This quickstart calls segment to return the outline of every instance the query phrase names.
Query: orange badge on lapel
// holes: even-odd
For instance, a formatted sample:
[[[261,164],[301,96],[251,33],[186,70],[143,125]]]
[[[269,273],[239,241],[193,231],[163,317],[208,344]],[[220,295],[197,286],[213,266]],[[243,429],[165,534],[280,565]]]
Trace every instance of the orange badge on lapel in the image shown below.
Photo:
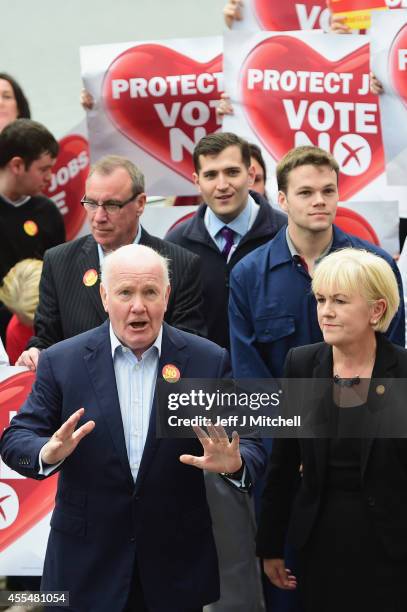
[[[90,287],[96,284],[96,283],[98,279],[98,274],[96,270],[94,269],[90,269],[85,272],[85,273],[83,277],[83,283],[86,287]]]
[[[178,382],[181,376],[179,370],[175,365],[171,364],[168,364],[163,367],[162,371],[162,375],[165,381],[170,383],[174,383]]]

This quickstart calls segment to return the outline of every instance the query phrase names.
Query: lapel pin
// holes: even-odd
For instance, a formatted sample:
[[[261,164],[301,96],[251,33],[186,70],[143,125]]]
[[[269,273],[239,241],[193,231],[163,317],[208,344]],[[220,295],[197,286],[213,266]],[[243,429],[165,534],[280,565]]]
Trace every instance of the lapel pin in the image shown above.
[[[96,270],[94,269],[88,269],[84,274],[83,279],[83,283],[86,287],[90,287],[95,285],[98,279],[98,274]]]
[[[165,381],[170,383],[174,383],[178,382],[181,376],[179,370],[175,365],[171,364],[168,364],[163,367],[162,371],[162,375]]]
[[[376,393],[379,395],[383,395],[385,392],[385,386],[381,384],[376,387]]]
[[[27,235],[32,237],[38,234],[38,226],[35,222],[31,220],[28,220],[24,222],[23,227],[24,230]]]

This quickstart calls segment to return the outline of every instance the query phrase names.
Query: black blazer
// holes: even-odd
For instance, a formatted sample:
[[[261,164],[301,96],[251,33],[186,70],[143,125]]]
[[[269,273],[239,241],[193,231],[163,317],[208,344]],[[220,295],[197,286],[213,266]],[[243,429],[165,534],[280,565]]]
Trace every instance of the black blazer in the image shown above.
[[[84,274],[89,270],[99,271],[97,244],[93,236],[89,235],[48,250],[45,254],[44,263],[40,284],[40,298],[34,322],[35,335],[31,338],[27,346],[42,349],[102,324],[107,317],[102,304],[99,292],[99,277],[94,285],[87,287],[83,281]],[[140,244],[151,247],[170,260],[170,272],[171,292],[165,318],[166,322],[182,330],[206,336],[206,325],[203,314],[203,305],[200,262],[198,257],[184,249],[149,234],[142,228]]]
[[[382,388],[377,391],[381,379],[407,378],[407,350],[391,343],[381,334],[377,334],[377,351],[368,398],[368,410],[364,425],[361,456],[361,489],[367,512],[388,555],[393,558],[407,558],[407,439],[373,439],[388,412],[396,406],[404,412],[398,414],[403,420],[404,426],[399,433],[406,435],[406,420],[407,406],[406,381],[383,381]],[[294,438],[284,439],[274,439],[267,482],[263,496],[257,539],[257,555],[264,558],[283,558],[286,537],[295,548],[300,549],[307,543],[317,517],[326,481],[329,453],[329,439]],[[292,349],[287,355],[285,377],[290,378],[309,378],[332,379],[332,348],[324,342]],[[301,478],[299,468],[302,463],[303,469]],[[320,412],[316,420],[320,422]],[[399,389],[403,385],[404,392]]]

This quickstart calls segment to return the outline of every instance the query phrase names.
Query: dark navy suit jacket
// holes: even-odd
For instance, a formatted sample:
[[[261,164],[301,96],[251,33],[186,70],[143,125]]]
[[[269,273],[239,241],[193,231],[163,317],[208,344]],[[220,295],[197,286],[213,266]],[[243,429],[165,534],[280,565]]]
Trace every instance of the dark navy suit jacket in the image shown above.
[[[85,407],[84,421],[94,419],[96,427],[61,465],[55,506],[45,561],[42,588],[48,590],[69,590],[71,599],[70,610],[77,612],[110,612],[123,610],[130,590],[133,568],[136,560],[148,609],[154,612],[177,612],[182,609],[198,608],[219,598],[218,566],[202,472],[196,468],[179,463],[179,456],[184,453],[202,455],[202,449],[197,439],[157,439],[155,435],[155,401],[153,406],[148,434],[136,483],[132,479],[126,449],[110,345],[109,326],[107,322],[99,327],[57,344],[42,352],[32,393],[3,435],[2,452],[5,462],[25,476],[39,478],[38,452],[57,428],[78,408]],[[167,363],[175,364],[184,378],[218,378],[230,375],[228,353],[211,342],[164,324],[162,347],[158,377]],[[264,467],[264,452],[259,441],[242,441],[242,455],[252,478]]]

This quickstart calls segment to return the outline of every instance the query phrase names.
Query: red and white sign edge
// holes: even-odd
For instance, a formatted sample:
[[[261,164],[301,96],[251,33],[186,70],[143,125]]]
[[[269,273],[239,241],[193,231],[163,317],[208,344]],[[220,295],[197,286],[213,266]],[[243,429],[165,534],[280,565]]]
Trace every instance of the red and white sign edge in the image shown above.
[[[5,549],[0,552],[0,575],[38,576],[42,575],[46,546],[49,534],[51,513],[48,513],[31,528],[22,535]],[[9,468],[0,459],[0,481],[12,486],[13,480],[24,478]],[[27,371],[27,368],[14,366],[0,366],[0,383],[12,376],[21,372]]]
[[[261,147],[267,166],[269,175],[267,186],[269,197],[272,202],[277,202],[277,186],[275,178],[275,171],[276,161],[268,152],[253,132],[245,116],[242,106],[239,102],[240,96],[238,91],[239,85],[239,71],[250,51],[263,40],[271,36],[281,36],[282,34],[295,35],[298,39],[314,46],[315,50],[331,61],[337,60],[357,49],[368,42],[366,36],[357,35],[345,36],[330,35],[319,32],[277,32],[229,32],[225,33],[224,52],[224,68],[225,90],[230,95],[234,110],[233,115],[224,116],[223,130],[235,132],[249,141],[256,143]],[[407,217],[407,189],[403,186],[388,186],[386,173],[384,172],[352,197],[352,201],[397,201],[399,206],[399,213],[401,217]],[[335,36],[335,45],[330,44],[328,39]]]
[[[190,182],[160,162],[118,131],[104,112],[102,100],[102,90],[104,77],[107,69],[118,56],[130,48],[146,44],[155,44],[168,47],[197,61],[204,63],[223,52],[223,40],[221,36],[186,38],[166,40],[153,40],[86,46],[80,48],[81,73],[84,86],[91,94],[95,101],[94,108],[87,112],[87,122],[92,163],[104,155],[112,153],[130,158],[138,165],[145,175],[148,196],[196,195],[197,191],[192,181]]]
[[[402,9],[388,11],[380,11],[372,15],[372,24],[370,31],[371,68],[374,73],[383,85],[385,93],[379,96],[379,103],[382,122],[382,129],[386,166],[387,180],[389,185],[407,185],[407,106],[403,102],[395,89],[391,79],[389,67],[389,57],[392,43],[403,26],[407,26],[407,9]],[[402,205],[401,216],[407,217],[407,203]]]

